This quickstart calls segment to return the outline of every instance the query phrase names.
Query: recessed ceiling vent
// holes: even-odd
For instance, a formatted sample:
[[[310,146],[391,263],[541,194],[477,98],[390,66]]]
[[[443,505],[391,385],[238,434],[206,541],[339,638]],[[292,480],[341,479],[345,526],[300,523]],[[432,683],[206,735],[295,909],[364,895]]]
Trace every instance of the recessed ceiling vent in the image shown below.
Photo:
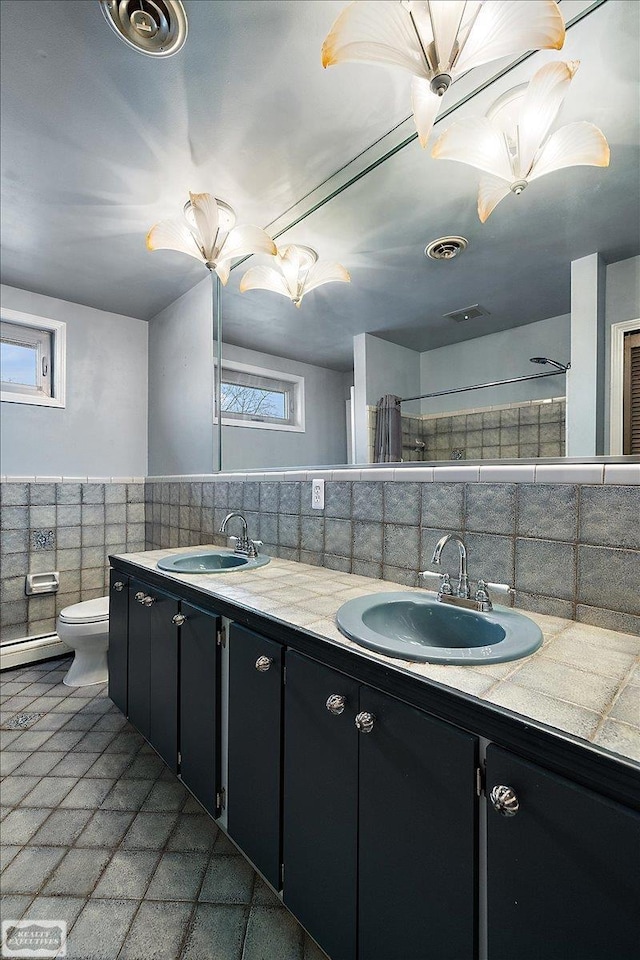
[[[99,0],[101,8],[106,20],[121,39],[140,53],[155,57],[168,57],[178,52],[184,44],[187,36],[187,18],[182,2],[178,0]]]
[[[478,304],[475,304],[463,309],[452,312],[444,315],[445,319],[453,320],[457,323],[476,319],[483,316],[489,316],[490,312]]]
[[[447,236],[432,241],[425,249],[425,254],[428,258],[436,260],[450,260],[454,258],[464,251],[468,245],[468,241],[465,238],[457,236]]]

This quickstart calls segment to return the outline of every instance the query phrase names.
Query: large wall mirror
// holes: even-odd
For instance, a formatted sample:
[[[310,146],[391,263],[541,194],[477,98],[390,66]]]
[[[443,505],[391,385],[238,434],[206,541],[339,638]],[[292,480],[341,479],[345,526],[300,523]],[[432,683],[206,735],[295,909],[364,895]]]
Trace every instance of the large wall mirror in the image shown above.
[[[560,5],[568,25],[564,50],[539,52],[510,63],[503,60],[463,76],[451,89],[446,113],[438,119],[427,149],[420,149],[410,117],[266,228],[280,245],[292,243],[313,247],[322,259],[339,261],[350,273],[351,283],[326,284],[304,298],[299,309],[286,298],[259,289],[240,294],[239,278],[253,261],[235,266],[224,294],[222,465],[225,471],[369,462],[380,458],[374,434],[386,415],[377,402],[386,395],[400,399],[393,459],[416,462],[624,454],[624,358],[640,325],[640,133],[638,35],[640,6],[633,0],[593,3],[565,0]],[[460,117],[485,116],[498,99],[530,79],[543,64],[559,59],[581,61],[555,125],[588,120],[603,130],[611,148],[610,167],[572,166],[532,182],[520,196],[507,195],[483,225],[477,214],[478,172],[468,165],[431,158],[431,143]],[[425,246],[447,235],[466,239],[467,248],[456,257],[426,258]],[[344,99],[359,69],[376,69],[357,65],[344,70]],[[197,465],[183,462],[170,472],[189,472]],[[530,358],[544,358],[555,363],[532,363]],[[461,390],[490,382],[496,386]]]

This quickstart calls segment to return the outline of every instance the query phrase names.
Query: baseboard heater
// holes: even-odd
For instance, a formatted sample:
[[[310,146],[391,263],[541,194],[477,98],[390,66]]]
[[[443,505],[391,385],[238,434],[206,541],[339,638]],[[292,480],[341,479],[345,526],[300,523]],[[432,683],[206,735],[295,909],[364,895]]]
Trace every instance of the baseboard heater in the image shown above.
[[[5,642],[0,647],[0,670],[4,670],[30,663],[63,655],[71,652],[70,648],[59,639],[57,632],[36,637],[27,637]]]

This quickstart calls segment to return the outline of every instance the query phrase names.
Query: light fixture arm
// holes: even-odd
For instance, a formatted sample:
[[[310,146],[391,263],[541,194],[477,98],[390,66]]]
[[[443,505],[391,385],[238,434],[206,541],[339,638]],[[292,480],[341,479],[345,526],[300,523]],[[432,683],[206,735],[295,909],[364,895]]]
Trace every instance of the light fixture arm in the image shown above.
[[[213,452],[213,470],[221,473],[222,469],[222,313],[221,306],[222,292],[220,278],[210,266],[209,271],[211,279],[212,311],[212,338],[216,343],[216,354],[214,370],[215,398],[215,408],[217,415],[217,444],[214,435]]]

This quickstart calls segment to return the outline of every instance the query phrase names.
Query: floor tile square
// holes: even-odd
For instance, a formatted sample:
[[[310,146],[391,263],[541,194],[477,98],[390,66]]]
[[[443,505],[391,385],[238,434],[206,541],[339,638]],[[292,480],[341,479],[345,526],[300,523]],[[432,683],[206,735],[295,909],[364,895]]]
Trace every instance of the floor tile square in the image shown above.
[[[26,847],[17,855],[2,874],[2,888],[3,894],[24,893],[36,894],[50,874],[57,866],[64,856],[66,852],[64,848],[47,847],[34,847]]]
[[[9,775],[3,780],[0,789],[1,797],[3,803],[9,806],[13,806],[19,803],[36,785],[40,781],[40,776],[31,776]]]
[[[242,857],[223,857],[213,856],[209,863],[205,877],[199,897],[200,901],[216,903],[249,904],[251,901],[255,874],[249,863]]]
[[[178,817],[178,813],[163,813],[155,812],[141,812],[136,815],[122,843],[123,849],[160,850],[165,846]]]
[[[57,807],[77,782],[76,778],[70,777],[65,777],[45,776],[38,783],[29,794],[24,797],[21,802],[21,807]]]
[[[127,935],[118,960],[177,960],[179,955],[193,908],[191,903],[155,902],[143,902]]]
[[[130,810],[135,811],[139,810],[151,789],[154,781],[148,780],[129,780],[121,779],[115,783],[112,790],[105,798],[100,805],[102,809]]]
[[[65,755],[62,759],[51,771],[51,775],[58,776],[67,776],[82,777],[98,758],[99,754],[77,754],[72,751]]]
[[[187,938],[181,960],[205,960],[210,957],[219,960],[241,960],[242,949],[248,914],[248,910],[245,906],[210,904],[202,903],[196,909],[192,926]],[[273,956],[268,960],[277,960]]]
[[[108,897],[126,899],[142,899],[153,874],[159,858],[158,853],[149,851],[131,851],[117,850],[113,856],[99,882],[92,896],[99,898]]]
[[[61,894],[82,897],[86,897],[90,895],[109,859],[109,852],[90,849],[72,849],[67,853],[50,878],[44,888],[44,894]]]
[[[119,953],[137,907],[136,901],[112,900],[90,900],[83,909],[69,935],[67,943],[67,960],[115,960]]]
[[[65,752],[53,752],[39,751],[27,755],[20,765],[19,771],[21,775],[38,775],[43,776],[50,772],[53,767],[63,758]],[[7,754],[8,757],[19,756],[19,754]]]
[[[192,814],[181,816],[167,846],[169,850],[182,851],[211,852],[219,832],[216,824],[205,814]]]
[[[4,820],[2,826],[2,843],[23,845],[27,843],[51,813],[51,809],[35,808],[15,808]]]
[[[165,852],[159,862],[150,885],[145,895],[145,899],[173,901],[196,901],[208,861],[208,854],[192,852]]]
[[[92,814],[91,810],[77,810],[59,809],[53,811],[50,816],[31,839],[30,844],[35,845],[62,846],[71,846],[79,836]]]
[[[99,806],[108,794],[116,782],[114,779],[82,778],[76,785],[67,795],[61,803],[61,806],[65,808],[86,809],[93,809]]]
[[[89,847],[109,849],[117,847],[128,829],[135,815],[133,812],[129,812],[113,810],[99,810],[95,812],[89,811],[91,818],[75,843],[77,847]]]
[[[181,810],[188,795],[184,786],[178,781],[174,779],[173,782],[156,782],[142,807],[142,811],[159,811],[168,812]]]
[[[269,960],[276,957],[280,960],[303,960],[303,931],[288,911],[283,907],[252,906],[247,927],[242,960]]]

